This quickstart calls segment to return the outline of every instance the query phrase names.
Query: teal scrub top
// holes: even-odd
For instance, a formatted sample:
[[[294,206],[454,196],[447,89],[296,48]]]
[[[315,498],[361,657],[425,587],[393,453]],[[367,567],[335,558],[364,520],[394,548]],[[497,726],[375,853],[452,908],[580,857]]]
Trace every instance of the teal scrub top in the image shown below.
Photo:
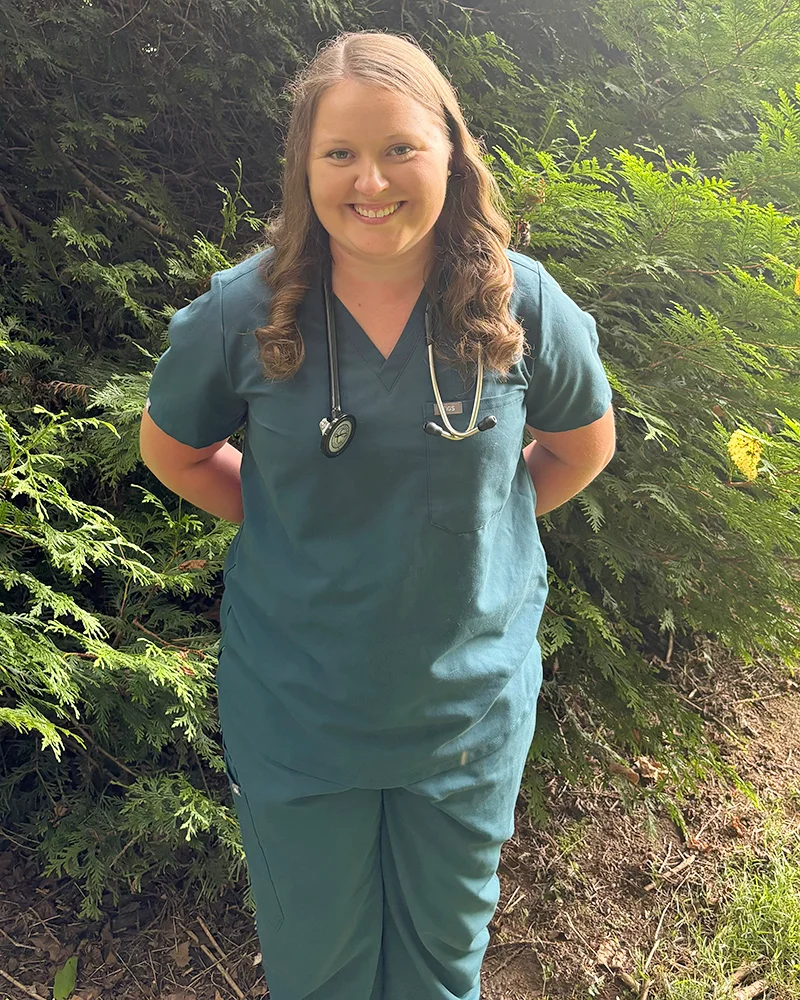
[[[346,450],[333,459],[321,453],[319,421],[330,413],[328,360],[321,273],[316,275],[296,315],[307,355],[297,375],[285,383],[264,380],[253,331],[268,321],[269,290],[257,269],[268,249],[212,277],[210,290],[174,314],[170,324],[169,346],[156,365],[149,391],[149,415],[166,434],[197,449],[224,439],[246,425],[241,474],[244,519],[226,557],[218,682],[221,728],[247,732],[248,743],[289,768],[339,783],[374,788],[404,785],[493,752],[534,711],[543,673],[537,634],[547,594],[547,566],[536,523],[534,487],[521,454],[524,424],[549,432],[575,429],[599,419],[610,406],[611,392],[600,358],[594,320],[571,300],[538,262],[509,250],[515,281],[510,310],[524,326],[530,350],[503,381],[487,371],[478,419],[494,413],[497,427],[457,442],[431,436],[422,429],[435,410],[424,336],[426,294],[423,290],[393,351],[386,360],[335,295],[342,408],[357,417],[357,432]],[[450,418],[458,430],[467,426],[476,382],[438,360],[437,373],[444,403],[462,403],[462,414]]]

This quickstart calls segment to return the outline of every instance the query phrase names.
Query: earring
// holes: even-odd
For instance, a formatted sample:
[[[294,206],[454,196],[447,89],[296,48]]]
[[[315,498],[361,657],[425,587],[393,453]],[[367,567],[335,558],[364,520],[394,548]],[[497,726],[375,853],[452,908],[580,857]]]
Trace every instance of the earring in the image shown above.
[[[447,176],[450,177],[452,175],[452,171],[450,170],[448,170],[448,172]]]

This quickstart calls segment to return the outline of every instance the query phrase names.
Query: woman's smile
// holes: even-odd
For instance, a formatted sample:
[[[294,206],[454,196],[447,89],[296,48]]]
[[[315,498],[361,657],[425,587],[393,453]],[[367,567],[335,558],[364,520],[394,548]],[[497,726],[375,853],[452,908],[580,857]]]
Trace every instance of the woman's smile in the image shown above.
[[[378,208],[352,204],[348,206],[353,215],[357,217],[360,222],[373,225],[387,223],[401,211],[406,202],[400,201],[387,204]]]

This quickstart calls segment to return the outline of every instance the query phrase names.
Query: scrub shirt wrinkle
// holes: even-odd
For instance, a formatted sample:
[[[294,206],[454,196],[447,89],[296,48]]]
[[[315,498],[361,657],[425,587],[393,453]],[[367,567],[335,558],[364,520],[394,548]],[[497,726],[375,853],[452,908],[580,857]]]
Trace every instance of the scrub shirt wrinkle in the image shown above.
[[[423,433],[423,422],[435,417],[424,332],[425,291],[421,294],[392,353],[385,359],[339,300],[335,298],[342,405],[359,423],[348,449],[332,460],[320,451],[319,420],[329,412],[328,359],[321,274],[315,275],[297,313],[307,355],[298,375],[285,383],[264,380],[254,331],[268,322],[269,290],[258,270],[271,248],[213,277],[210,290],[172,316],[168,347],[154,370],[148,401],[150,416],[169,436],[198,448],[222,440],[246,423],[241,475],[244,518],[225,561],[218,685],[222,732],[246,731],[266,755],[288,768],[353,787],[386,788],[405,785],[490,754],[533,715],[541,681],[541,652],[536,638],[547,594],[547,567],[535,517],[535,491],[521,453],[525,422],[543,431],[570,430],[598,420],[610,406],[611,391],[600,360],[595,322],[570,299],[540,264],[508,250],[516,281],[510,307],[525,329],[530,350],[503,381],[487,372],[478,416],[497,415],[497,427],[455,443]],[[437,373],[444,402],[462,403],[462,414],[451,417],[456,427],[466,426],[474,398],[474,383],[438,360]]]

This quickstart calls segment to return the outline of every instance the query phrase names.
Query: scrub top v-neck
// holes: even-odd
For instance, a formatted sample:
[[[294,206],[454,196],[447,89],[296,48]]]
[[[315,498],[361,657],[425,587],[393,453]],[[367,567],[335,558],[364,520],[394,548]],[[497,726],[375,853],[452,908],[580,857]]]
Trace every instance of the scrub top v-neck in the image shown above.
[[[423,288],[398,339],[389,355],[385,357],[352,314],[337,296],[333,295],[334,314],[337,331],[341,331],[350,338],[353,346],[387,391],[391,391],[409,358],[419,337],[426,304],[428,296]]]
[[[224,439],[245,423],[241,477],[244,518],[226,559],[218,685],[221,727],[244,729],[265,755],[294,770],[356,787],[401,786],[489,754],[534,712],[541,680],[541,656],[536,637],[547,593],[547,567],[536,524],[534,488],[521,454],[524,423],[551,432],[590,424],[606,412],[612,395],[599,357],[594,323],[533,259],[509,252],[515,278],[511,309],[523,325],[531,350],[502,381],[487,373],[478,419],[494,413],[498,426],[459,443],[429,436],[421,428],[435,415],[425,347],[423,290],[392,353],[385,359],[340,300],[334,298],[342,404],[359,422],[351,445],[333,460],[321,454],[319,422],[329,411],[328,369],[321,274],[315,274],[296,316],[307,354],[297,375],[284,383],[264,380],[254,331],[268,321],[269,289],[259,270],[271,249],[213,276],[210,290],[176,313],[170,324],[170,346],[158,362],[149,390],[149,415],[164,432],[196,449]],[[463,413],[452,422],[467,425],[476,381],[437,361],[442,398]]]

